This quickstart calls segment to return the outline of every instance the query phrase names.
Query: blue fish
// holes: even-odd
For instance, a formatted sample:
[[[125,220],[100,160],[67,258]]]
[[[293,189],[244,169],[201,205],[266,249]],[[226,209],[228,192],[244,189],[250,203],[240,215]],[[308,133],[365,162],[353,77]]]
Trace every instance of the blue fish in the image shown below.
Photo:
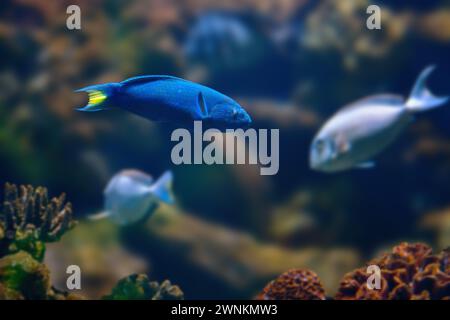
[[[171,76],[161,75],[150,75],[131,78],[118,83],[110,83],[94,85],[77,90],[76,92],[87,92],[90,100],[86,106],[77,110],[89,112],[105,110],[112,108],[121,108],[151,120],[156,121],[182,123],[191,123],[196,120],[200,120],[207,124],[220,129],[246,127],[251,123],[251,119],[247,112],[233,99],[210,88],[193,82]]]

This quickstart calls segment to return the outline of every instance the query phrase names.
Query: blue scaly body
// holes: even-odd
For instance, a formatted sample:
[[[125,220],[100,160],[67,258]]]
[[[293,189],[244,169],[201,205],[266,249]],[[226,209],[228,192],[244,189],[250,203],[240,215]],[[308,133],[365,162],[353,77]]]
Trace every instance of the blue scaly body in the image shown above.
[[[156,121],[183,123],[189,123],[196,120],[201,120],[213,126],[220,128],[234,128],[248,126],[251,122],[251,118],[243,108],[235,101],[229,97],[208,87],[182,79],[170,76],[151,75],[131,78],[119,83],[111,83],[95,85],[83,88],[75,92],[86,92],[90,95],[88,105],[77,110],[91,112],[114,108],[121,108],[151,120]]]

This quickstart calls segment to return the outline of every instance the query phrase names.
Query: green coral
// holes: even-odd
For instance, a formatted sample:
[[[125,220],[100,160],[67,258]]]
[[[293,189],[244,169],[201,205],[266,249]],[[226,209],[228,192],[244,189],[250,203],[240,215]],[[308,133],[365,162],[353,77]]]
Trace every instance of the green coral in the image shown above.
[[[108,300],[181,300],[184,298],[184,294],[178,286],[172,284],[168,279],[159,284],[158,282],[150,282],[147,276],[143,274],[134,274],[120,280],[109,295],[104,296],[103,299]]]
[[[0,259],[0,300],[21,300],[28,299],[51,300],[79,300],[84,298],[80,295],[68,292],[63,292],[51,287],[50,280],[50,273],[46,265],[36,260],[29,253],[22,251],[8,255]]]
[[[50,288],[50,283],[49,272],[46,266],[37,261],[28,253],[20,250],[19,252],[6,256],[0,259],[0,297],[8,299],[46,299]]]
[[[51,242],[58,241],[64,233],[74,227],[75,223],[72,217],[71,203],[65,203],[65,194],[49,200],[46,188],[40,187],[35,189],[31,186],[20,186],[19,189],[16,185],[7,183],[5,187],[3,207],[0,213],[0,256],[18,252],[22,250],[30,253],[33,257],[39,261],[43,260],[45,252],[45,242]]]
[[[23,295],[19,292],[15,290],[11,289],[0,283],[0,300],[22,300],[24,299]]]

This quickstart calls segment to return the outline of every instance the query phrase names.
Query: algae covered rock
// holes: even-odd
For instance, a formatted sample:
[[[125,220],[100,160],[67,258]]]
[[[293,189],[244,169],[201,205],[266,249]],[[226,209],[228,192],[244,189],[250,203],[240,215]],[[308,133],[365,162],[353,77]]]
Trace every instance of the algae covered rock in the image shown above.
[[[157,282],[150,282],[147,276],[143,274],[134,274],[120,280],[109,295],[104,296],[103,299],[108,300],[181,300],[184,298],[184,294],[178,286],[171,284],[169,280],[165,280],[160,284]]]
[[[28,253],[20,250],[19,252],[5,256],[0,259],[0,298],[9,299],[46,299],[50,288],[50,282],[49,271],[45,265],[37,261]]]
[[[9,288],[0,283],[0,300],[22,300],[24,299],[23,295],[19,292],[15,290]]]
[[[75,293],[71,292],[67,292],[59,290],[53,287],[52,287],[50,291],[49,290],[48,299],[51,300],[86,300],[87,298],[82,295]]]

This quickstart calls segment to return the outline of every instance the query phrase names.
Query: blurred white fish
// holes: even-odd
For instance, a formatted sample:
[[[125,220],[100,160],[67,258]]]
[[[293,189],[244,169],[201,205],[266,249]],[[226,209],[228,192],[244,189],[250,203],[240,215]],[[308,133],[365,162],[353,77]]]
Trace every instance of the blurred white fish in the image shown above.
[[[444,104],[448,101],[450,97],[436,97],[427,89],[425,83],[434,68],[430,66],[423,71],[418,78],[408,100],[399,95],[375,95],[356,102],[338,111],[331,119],[327,121],[313,140],[310,149],[310,167],[315,170],[326,172],[335,172],[357,167],[362,168],[369,168],[375,166],[371,159],[390,144],[414,118],[415,113],[426,111]]]
[[[143,172],[136,170],[128,169],[121,171],[112,177],[104,191],[104,212],[91,217],[92,219],[109,218],[119,225],[128,225],[148,218],[155,210],[160,202],[164,202],[170,204],[174,203],[171,189],[173,177],[171,171],[166,171],[155,183],[151,176]]]

